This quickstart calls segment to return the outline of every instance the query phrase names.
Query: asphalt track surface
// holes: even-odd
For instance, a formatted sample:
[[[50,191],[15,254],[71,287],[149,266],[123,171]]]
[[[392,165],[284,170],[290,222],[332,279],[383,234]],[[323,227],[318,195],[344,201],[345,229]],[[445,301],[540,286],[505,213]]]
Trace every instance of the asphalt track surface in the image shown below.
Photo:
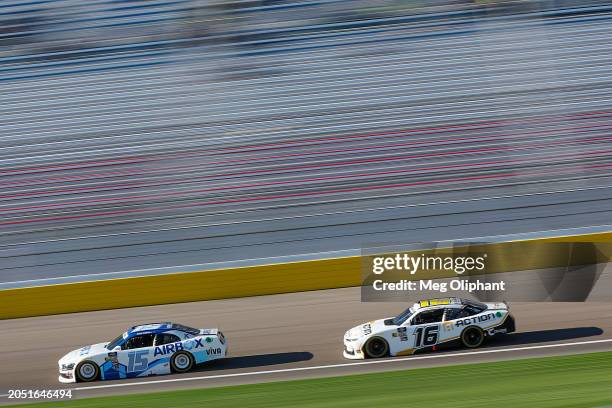
[[[342,358],[342,338],[345,331],[355,325],[372,319],[395,315],[406,305],[401,303],[361,303],[358,288],[342,289],[169,305],[10,320],[3,322],[0,374],[0,396],[10,389],[65,388],[57,382],[57,360],[65,353],[81,346],[111,338],[135,323],[172,320],[199,327],[220,327],[228,338],[230,358],[199,367],[187,374],[71,385],[75,397],[83,397],[260,382],[434,366],[608,350],[612,350],[612,310],[607,303],[519,303],[510,305],[517,322],[519,332],[496,340],[476,352],[460,349],[401,358],[369,360],[364,364]]]
[[[237,44],[172,50],[168,55],[142,58],[150,62],[169,62],[144,68],[119,69],[116,62],[90,58],[34,64],[17,59],[0,59],[4,70],[0,133],[0,283],[57,277],[358,249],[371,243],[403,243],[445,240],[606,225],[612,220],[612,117],[610,93],[611,14],[584,17],[484,19],[469,21],[469,30],[458,30],[452,25],[434,28],[402,24],[305,36],[292,46],[265,42],[251,48]],[[71,72],[62,63],[104,69],[97,73]]]

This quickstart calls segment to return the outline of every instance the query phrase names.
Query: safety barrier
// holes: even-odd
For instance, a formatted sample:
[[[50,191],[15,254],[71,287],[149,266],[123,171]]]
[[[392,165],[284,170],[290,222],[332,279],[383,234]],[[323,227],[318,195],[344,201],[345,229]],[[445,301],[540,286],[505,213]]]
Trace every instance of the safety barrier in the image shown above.
[[[121,308],[253,296],[358,286],[361,284],[361,256],[256,266],[118,279],[105,280],[4,290],[0,292],[0,318],[4,319]],[[612,242],[612,232],[531,240],[538,242]]]

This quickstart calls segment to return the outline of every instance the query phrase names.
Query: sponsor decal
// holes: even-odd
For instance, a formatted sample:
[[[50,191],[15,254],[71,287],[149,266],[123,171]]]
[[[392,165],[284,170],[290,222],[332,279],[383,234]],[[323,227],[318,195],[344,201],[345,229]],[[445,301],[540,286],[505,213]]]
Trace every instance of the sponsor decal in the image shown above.
[[[214,340],[210,337],[207,337],[206,340],[207,343],[210,343]]]
[[[113,370],[118,371],[119,371],[120,367],[120,365],[118,359],[117,352],[112,352],[107,354],[109,355],[106,358],[105,356],[105,361],[110,361],[112,365]]]
[[[488,314],[466,318],[461,319],[457,320],[455,324],[456,324],[457,327],[462,326],[466,326],[472,324],[479,323],[494,319],[496,317],[494,313],[488,313]]]
[[[505,328],[501,328],[503,329],[499,329],[492,331],[495,333],[493,334],[501,333],[499,334],[503,334],[507,333],[507,329]]]
[[[210,348],[206,350],[206,354],[210,356],[211,355],[221,355],[222,353],[222,351],[220,347],[218,348]]]
[[[443,325],[443,329],[446,331],[452,331],[454,326],[452,322],[445,322],[441,325]]]
[[[201,339],[195,339],[199,341],[198,342],[197,344],[195,340],[189,340],[184,342],[183,345],[184,349],[189,350],[191,350],[197,347],[198,343],[201,345]]]
[[[158,355],[164,355],[173,353],[177,351],[186,350],[191,350],[199,347],[203,348],[204,346],[201,338],[198,338],[186,341],[183,343],[181,342],[171,343],[155,347],[154,353],[154,357]]]
[[[399,335],[400,341],[407,341],[408,339],[407,328],[405,327],[399,327],[397,330],[397,334]]]
[[[502,313],[498,311],[496,314],[496,316],[499,317],[497,318],[502,317]]]
[[[87,355],[89,352],[91,348],[91,346],[86,346],[82,348],[81,348],[79,352],[79,354],[80,356]]]
[[[371,323],[367,323],[363,325],[362,328],[364,335],[368,335],[372,333]]]

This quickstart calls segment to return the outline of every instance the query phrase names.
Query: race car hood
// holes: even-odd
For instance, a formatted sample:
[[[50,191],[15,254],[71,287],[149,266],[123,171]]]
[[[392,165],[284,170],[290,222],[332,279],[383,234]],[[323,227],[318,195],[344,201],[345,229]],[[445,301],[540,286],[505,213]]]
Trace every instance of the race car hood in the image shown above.
[[[94,355],[100,353],[108,352],[105,346],[109,343],[98,343],[92,345],[86,346],[72,351],[62,357],[59,361],[60,364],[68,364],[77,362],[82,360],[89,356]]]
[[[391,327],[384,324],[386,319],[380,319],[372,321],[356,326],[349,330],[346,334],[347,338],[356,339],[369,336],[372,334],[376,334],[381,332]]]

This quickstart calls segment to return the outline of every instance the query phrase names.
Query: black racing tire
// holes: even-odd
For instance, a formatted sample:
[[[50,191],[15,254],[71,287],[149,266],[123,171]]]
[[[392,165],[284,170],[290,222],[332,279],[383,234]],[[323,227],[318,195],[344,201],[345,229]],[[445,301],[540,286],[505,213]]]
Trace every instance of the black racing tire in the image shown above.
[[[191,353],[184,351],[181,351],[174,353],[170,360],[170,363],[172,371],[178,373],[184,373],[190,371],[193,367],[195,363],[193,355]]]
[[[475,326],[471,326],[466,328],[465,328],[461,334],[461,342],[465,347],[470,348],[476,348],[482,345],[485,339],[485,334],[483,330],[479,327]]]
[[[76,379],[80,382],[89,382],[94,381],[98,378],[100,374],[100,370],[97,364],[91,361],[85,360],[78,364],[75,370]]]
[[[364,346],[364,350],[365,354],[368,358],[379,358],[387,356],[389,353],[389,346],[386,340],[382,338],[378,337],[373,337],[366,342]]]

